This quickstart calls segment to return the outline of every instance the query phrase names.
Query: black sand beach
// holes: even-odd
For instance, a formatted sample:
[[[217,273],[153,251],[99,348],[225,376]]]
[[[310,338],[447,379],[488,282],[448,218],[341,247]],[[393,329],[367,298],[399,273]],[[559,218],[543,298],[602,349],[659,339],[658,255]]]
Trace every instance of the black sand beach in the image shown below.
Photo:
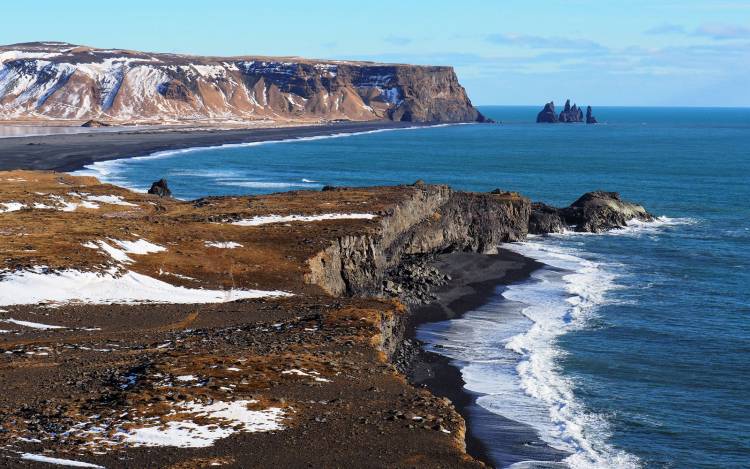
[[[379,129],[402,128],[424,125],[409,122],[369,121],[365,122],[338,122],[325,125],[316,125],[227,130],[198,130],[169,128],[162,130],[124,130],[120,132],[99,132],[6,138],[0,139],[0,170],[26,169],[37,170],[75,171],[93,162],[148,155],[160,151],[199,147],[278,140],[370,131]]]
[[[551,448],[539,439],[534,429],[528,426],[489,412],[475,403],[477,395],[466,390],[460,370],[446,357],[427,351],[419,347],[408,371],[410,381],[417,386],[425,386],[435,395],[449,398],[467,421],[466,443],[469,454],[493,466],[504,467],[519,461],[560,461],[568,454]],[[452,280],[436,291],[437,301],[414,309],[410,317],[405,336],[406,340],[415,341],[417,329],[423,324],[459,318],[466,313],[487,303],[502,286],[526,280],[532,272],[543,266],[538,262],[508,250],[501,250],[495,255],[486,255],[475,253],[453,253],[439,256],[434,265],[442,272],[451,276]],[[488,441],[492,446],[491,452],[487,446]]]

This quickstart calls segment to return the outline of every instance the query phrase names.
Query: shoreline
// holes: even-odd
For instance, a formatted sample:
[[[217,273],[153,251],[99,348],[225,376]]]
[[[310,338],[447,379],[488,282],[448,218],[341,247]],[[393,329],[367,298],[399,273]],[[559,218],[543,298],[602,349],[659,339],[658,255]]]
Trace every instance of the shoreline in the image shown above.
[[[466,422],[466,450],[468,454],[494,467],[505,467],[520,461],[558,462],[569,454],[552,448],[540,439],[534,429],[524,424],[490,412],[475,403],[479,395],[465,389],[460,368],[448,357],[426,350],[423,343],[416,338],[418,329],[425,324],[461,318],[467,313],[485,304],[505,285],[524,281],[530,278],[531,273],[545,265],[533,259],[501,248],[497,254],[491,255],[461,252],[441,255],[433,263],[442,273],[450,275],[452,280],[432,293],[437,295],[437,300],[425,305],[417,305],[412,308],[407,322],[404,338],[406,344],[416,344],[413,354],[406,366],[406,376],[414,386],[425,387],[436,396],[449,398]],[[487,444],[488,439],[494,443],[492,449]]]
[[[384,121],[367,121],[363,122],[340,122],[321,125],[309,125],[225,130],[221,129],[196,129],[131,130],[61,134],[6,138],[0,140],[0,170],[50,170],[62,172],[71,172],[83,169],[88,165],[99,162],[152,155],[161,152],[239,144],[330,136],[341,133],[355,133],[379,130],[400,129],[431,126],[436,124]]]

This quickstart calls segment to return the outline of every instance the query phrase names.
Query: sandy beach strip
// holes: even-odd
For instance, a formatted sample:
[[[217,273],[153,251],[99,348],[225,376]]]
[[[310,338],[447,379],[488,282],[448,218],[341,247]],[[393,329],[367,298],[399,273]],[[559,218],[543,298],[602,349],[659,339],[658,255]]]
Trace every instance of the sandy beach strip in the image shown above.
[[[322,125],[306,125],[282,127],[221,130],[223,129],[197,130],[173,128],[156,130],[152,129],[136,131],[123,129],[119,132],[99,132],[8,138],[0,139],[0,170],[22,169],[39,170],[74,171],[94,162],[148,155],[162,151],[201,147],[303,138],[349,133],[365,132],[383,129],[396,129],[427,125],[418,123],[383,121],[339,122]]]

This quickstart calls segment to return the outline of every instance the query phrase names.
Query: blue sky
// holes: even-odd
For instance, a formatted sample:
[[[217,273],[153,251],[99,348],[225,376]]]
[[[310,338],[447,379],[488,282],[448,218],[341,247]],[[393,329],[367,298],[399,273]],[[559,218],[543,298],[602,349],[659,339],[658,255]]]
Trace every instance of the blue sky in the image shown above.
[[[33,2],[6,2],[3,6],[3,26],[0,30],[0,44],[42,40],[58,40],[101,47],[217,55],[297,55],[310,57],[453,65],[475,104],[540,104],[551,99],[562,102],[567,96],[582,104],[606,105],[750,106],[750,1],[650,0],[485,1],[467,0],[413,2],[382,0],[376,2],[248,1],[162,1],[96,2],[77,7],[68,2],[37,0]]]

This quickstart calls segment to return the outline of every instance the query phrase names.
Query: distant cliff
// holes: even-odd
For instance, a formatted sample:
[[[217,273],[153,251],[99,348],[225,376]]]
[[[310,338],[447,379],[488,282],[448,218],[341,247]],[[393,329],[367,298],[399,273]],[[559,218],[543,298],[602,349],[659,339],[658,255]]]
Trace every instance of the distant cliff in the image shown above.
[[[384,120],[423,122],[465,122],[486,120],[473,106],[451,67],[312,60],[293,57],[279,58],[257,57],[204,57],[92,48],[64,43],[49,42],[0,46],[0,119],[43,119],[96,120],[118,122],[156,121],[162,122],[271,120],[275,121]]]

